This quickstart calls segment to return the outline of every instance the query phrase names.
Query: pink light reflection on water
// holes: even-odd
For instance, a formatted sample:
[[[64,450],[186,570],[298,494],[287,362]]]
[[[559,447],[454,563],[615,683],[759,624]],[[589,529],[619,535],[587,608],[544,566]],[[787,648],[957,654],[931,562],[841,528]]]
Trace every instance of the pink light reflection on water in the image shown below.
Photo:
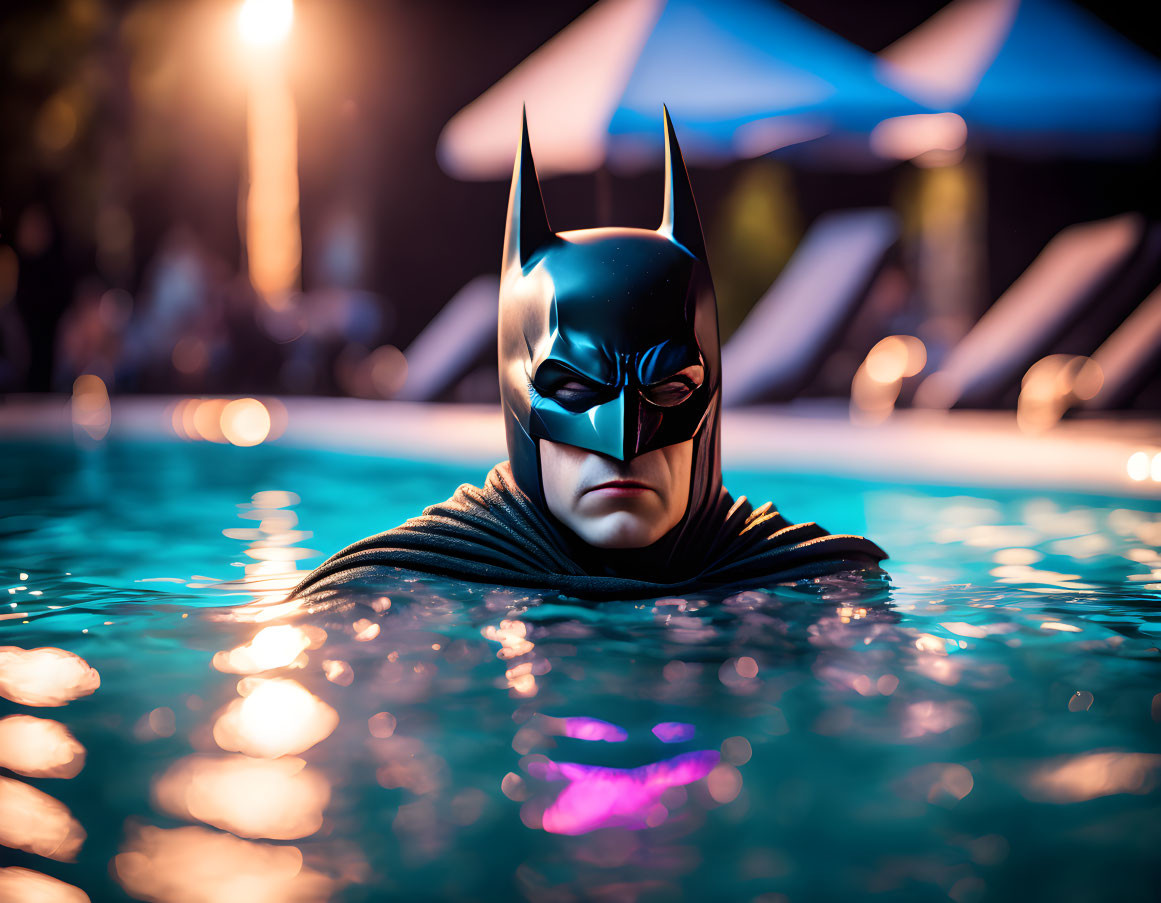
[[[678,722],[662,722],[652,727],[652,733],[665,743],[671,743],[684,742],[692,739],[695,734],[695,725]]]
[[[624,742],[627,738],[627,731],[617,725],[598,719],[585,716],[572,716],[559,719],[563,724],[562,735],[571,738],[589,741]]]
[[[719,762],[720,754],[715,750],[698,750],[632,769],[626,769],[547,760],[531,761],[527,767],[533,777],[548,781],[568,781],[567,785],[545,811],[541,825],[545,831],[556,834],[577,835],[608,827],[621,827],[638,830],[659,825],[668,817],[668,811],[659,801],[668,788],[687,785],[706,777]]]

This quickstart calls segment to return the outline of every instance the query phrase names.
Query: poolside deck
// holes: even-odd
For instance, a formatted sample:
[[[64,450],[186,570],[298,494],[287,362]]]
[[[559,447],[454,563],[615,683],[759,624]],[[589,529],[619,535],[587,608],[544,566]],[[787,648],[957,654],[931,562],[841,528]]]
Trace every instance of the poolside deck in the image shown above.
[[[879,426],[852,425],[845,407],[821,403],[726,411],[723,418],[723,455],[726,468],[766,468],[935,485],[984,486],[1069,490],[1123,496],[1161,498],[1161,481],[1132,479],[1127,466],[1130,456],[1144,451],[1151,458],[1161,452],[1161,418],[1090,418],[1066,420],[1047,432],[1033,435],[1020,431],[1011,412],[960,412],[898,411]],[[285,429],[275,442],[290,445],[449,461],[492,462],[506,456],[502,422],[496,406],[430,405],[351,399],[285,398]],[[25,395],[10,398],[0,406],[0,437],[73,434],[67,398]],[[178,398],[127,397],[113,399],[110,435],[128,437],[175,436],[171,415]]]

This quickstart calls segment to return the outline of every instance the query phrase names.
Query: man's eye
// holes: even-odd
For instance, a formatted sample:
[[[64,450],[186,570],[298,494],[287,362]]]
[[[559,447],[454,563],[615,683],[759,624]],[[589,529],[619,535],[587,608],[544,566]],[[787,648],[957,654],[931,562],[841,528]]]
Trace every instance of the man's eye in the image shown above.
[[[547,381],[546,385],[533,384],[537,392],[544,397],[552,400],[570,411],[579,412],[587,410],[601,401],[604,395],[600,387],[576,378],[567,378],[554,381]]]
[[[689,398],[704,381],[704,368],[699,365],[693,365],[668,378],[643,387],[642,394],[648,402],[661,407],[672,407],[680,404]]]
[[[589,385],[577,380],[568,380],[558,385],[548,394],[559,402],[567,402],[576,403],[596,397],[596,391]]]

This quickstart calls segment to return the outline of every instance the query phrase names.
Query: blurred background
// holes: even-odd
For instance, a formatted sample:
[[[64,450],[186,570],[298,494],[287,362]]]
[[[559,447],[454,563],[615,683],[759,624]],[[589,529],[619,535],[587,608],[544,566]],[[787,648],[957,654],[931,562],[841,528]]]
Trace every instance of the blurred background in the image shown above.
[[[866,423],[884,420],[896,407],[1010,409],[1025,430],[1045,430],[1062,417],[1161,411],[1161,236],[1156,179],[1161,108],[1161,48],[1146,4],[1056,0],[906,0],[873,6],[839,0],[501,3],[323,0],[9,0],[0,17],[0,391],[7,393],[218,395],[302,395],[472,402],[495,400],[495,301],[507,192],[523,104],[554,230],[612,224],[655,227],[661,214],[661,102],[671,109],[697,194],[719,297],[727,404],[787,403],[830,406]]]

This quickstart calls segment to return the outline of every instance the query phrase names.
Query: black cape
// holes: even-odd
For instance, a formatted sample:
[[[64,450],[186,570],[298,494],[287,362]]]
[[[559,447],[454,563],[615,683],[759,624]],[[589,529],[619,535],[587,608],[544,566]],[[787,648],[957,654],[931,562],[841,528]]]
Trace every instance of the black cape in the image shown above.
[[[482,488],[463,484],[448,501],[433,506],[398,527],[353,543],[320,565],[292,591],[291,597],[344,586],[380,583],[402,569],[474,583],[553,590],[569,596],[592,600],[650,598],[736,586],[786,582],[846,570],[873,567],[887,555],[876,544],[860,536],[830,534],[814,523],[791,524],[767,503],[755,509],[742,497],[735,501],[723,488],[717,502],[682,539],[679,547],[668,550],[663,561],[652,559],[648,550],[607,551],[583,545],[540,511],[516,485],[507,461],[493,468]]]

